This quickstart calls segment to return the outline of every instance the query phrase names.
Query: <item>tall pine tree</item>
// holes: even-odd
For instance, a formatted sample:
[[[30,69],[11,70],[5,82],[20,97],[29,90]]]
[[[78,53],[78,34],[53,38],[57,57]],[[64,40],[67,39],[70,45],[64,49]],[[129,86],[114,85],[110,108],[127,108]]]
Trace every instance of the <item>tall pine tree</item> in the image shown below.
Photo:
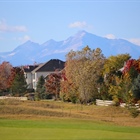
[[[44,77],[42,76],[40,76],[38,81],[37,86],[36,92],[38,96],[39,99],[45,99],[46,97],[45,83]]]
[[[18,67],[15,71],[15,75],[11,86],[11,88],[12,95],[16,96],[14,95],[19,96],[23,96],[25,93],[27,89],[27,84],[24,76],[24,72],[19,68]]]
[[[134,80],[133,84],[132,89],[134,96],[134,97],[136,100],[140,100],[140,73],[137,78]]]

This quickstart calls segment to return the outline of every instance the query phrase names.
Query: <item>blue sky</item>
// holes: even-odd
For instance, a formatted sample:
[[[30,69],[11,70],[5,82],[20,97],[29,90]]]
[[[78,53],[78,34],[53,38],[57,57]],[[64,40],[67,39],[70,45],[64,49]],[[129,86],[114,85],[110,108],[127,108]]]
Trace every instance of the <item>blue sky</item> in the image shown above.
[[[65,40],[70,36],[76,34],[80,30],[85,30],[96,35],[104,37],[113,38],[123,38],[140,45],[140,0],[0,0],[0,52],[11,51],[26,41],[29,40],[42,44],[50,39],[53,39],[57,41]]]

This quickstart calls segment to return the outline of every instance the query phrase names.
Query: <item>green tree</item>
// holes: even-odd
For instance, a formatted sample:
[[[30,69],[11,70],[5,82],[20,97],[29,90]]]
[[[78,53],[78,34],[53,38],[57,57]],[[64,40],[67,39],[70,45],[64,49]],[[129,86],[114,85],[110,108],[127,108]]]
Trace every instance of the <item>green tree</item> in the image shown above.
[[[44,76],[40,76],[37,83],[36,92],[38,94],[38,98],[41,99],[45,99],[46,97],[45,83],[45,81]]]
[[[118,104],[122,102],[126,103],[127,104],[131,104],[133,101],[133,96],[131,88],[132,88],[132,83],[130,78],[121,78],[119,79],[118,80],[117,85],[110,85],[109,90],[109,94],[112,95],[113,100]]]
[[[23,70],[19,68],[16,68],[15,73],[15,75],[12,82],[11,87],[10,86],[13,95],[16,96],[23,96],[25,93],[27,89],[27,86],[26,79],[25,79]]]
[[[133,83],[132,90],[134,97],[136,100],[140,100],[140,74],[139,74],[136,79],[135,79]]]

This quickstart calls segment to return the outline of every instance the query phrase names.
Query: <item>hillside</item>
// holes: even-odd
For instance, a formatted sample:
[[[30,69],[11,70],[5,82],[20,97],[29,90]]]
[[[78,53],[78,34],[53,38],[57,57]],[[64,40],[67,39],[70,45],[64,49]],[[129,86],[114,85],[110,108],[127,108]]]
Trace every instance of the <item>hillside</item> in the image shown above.
[[[93,34],[89,33],[85,31],[79,31],[79,32],[72,36],[71,36],[64,40],[60,41],[56,41],[52,39],[45,42],[46,43],[40,44],[30,41],[25,42],[25,43],[20,45],[13,50],[14,51],[8,52],[0,53],[0,61],[9,61],[12,65],[16,66],[23,65],[32,64],[35,62],[39,63],[49,61],[47,60],[54,59],[59,59],[65,61],[65,55],[71,50],[75,50],[73,51],[80,50],[87,45],[92,49],[101,48],[103,54],[107,57],[114,55],[128,53],[135,59],[138,59],[140,55],[140,46],[131,43],[126,40],[122,39],[108,39],[104,37],[97,36]]]

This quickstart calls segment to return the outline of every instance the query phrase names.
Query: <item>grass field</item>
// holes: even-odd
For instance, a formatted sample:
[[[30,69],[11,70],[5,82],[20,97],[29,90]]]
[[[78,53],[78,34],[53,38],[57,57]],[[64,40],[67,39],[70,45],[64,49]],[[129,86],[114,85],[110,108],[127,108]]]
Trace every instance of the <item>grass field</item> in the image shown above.
[[[101,123],[89,120],[63,119],[53,118],[55,119],[39,120],[18,120],[4,119],[0,119],[0,139],[3,140],[140,140],[140,128],[134,127],[122,126],[118,126],[110,124],[105,123]]]
[[[140,115],[136,118],[132,117],[127,109],[118,107],[111,106],[107,107],[102,107],[94,105],[84,105],[68,103],[52,101],[28,101],[6,100],[0,100],[0,140],[140,140]]]

